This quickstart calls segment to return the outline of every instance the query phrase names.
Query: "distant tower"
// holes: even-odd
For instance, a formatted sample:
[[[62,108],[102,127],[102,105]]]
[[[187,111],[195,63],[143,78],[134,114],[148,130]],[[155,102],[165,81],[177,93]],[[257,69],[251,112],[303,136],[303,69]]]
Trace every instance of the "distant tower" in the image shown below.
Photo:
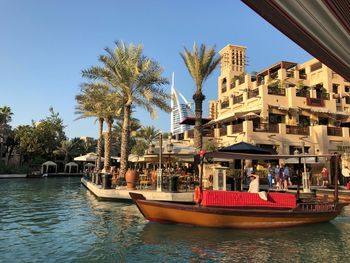
[[[191,109],[191,105],[181,93],[177,92],[175,88],[174,73],[172,75],[171,97],[171,109],[172,107],[171,116],[171,124],[170,131],[173,135],[180,134],[187,130],[191,129],[190,125],[188,125],[180,124],[181,121],[188,117],[194,117],[194,115]],[[180,102],[180,97],[183,101],[183,103]]]
[[[246,63],[246,58],[245,53],[246,47],[234,45],[231,44],[224,47],[220,52],[221,58],[222,56],[221,63],[221,74],[219,78],[218,88],[218,92],[219,96],[235,86],[235,81],[244,75],[245,71]]]

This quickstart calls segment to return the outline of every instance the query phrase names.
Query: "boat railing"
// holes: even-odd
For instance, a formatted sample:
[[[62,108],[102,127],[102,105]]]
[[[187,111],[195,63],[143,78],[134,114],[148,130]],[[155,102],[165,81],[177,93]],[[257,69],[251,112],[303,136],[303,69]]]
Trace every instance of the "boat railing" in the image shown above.
[[[330,211],[335,211],[336,207],[334,204],[335,203],[299,203],[299,207],[304,211],[309,212],[320,212],[325,211],[323,212]]]

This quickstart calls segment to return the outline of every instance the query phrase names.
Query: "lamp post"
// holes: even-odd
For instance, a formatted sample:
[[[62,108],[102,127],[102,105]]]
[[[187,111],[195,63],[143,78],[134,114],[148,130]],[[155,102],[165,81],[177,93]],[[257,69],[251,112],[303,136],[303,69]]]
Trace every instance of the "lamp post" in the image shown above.
[[[173,150],[173,143],[171,141],[171,134],[168,138],[167,148],[168,156],[168,163],[169,173],[170,171],[171,166],[170,159],[170,154]]]
[[[160,132],[159,135],[159,165],[157,173],[157,191],[160,192],[162,191],[162,159],[162,140],[163,140],[162,136],[162,132]]]

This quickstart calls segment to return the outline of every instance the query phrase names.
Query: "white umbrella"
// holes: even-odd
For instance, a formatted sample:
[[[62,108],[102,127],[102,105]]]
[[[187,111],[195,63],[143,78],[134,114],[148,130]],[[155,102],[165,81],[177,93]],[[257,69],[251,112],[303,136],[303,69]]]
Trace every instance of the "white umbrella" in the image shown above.
[[[86,155],[79,156],[74,158],[74,161],[80,161],[91,162],[95,162],[97,159],[97,154],[92,152],[91,153],[87,153]],[[105,159],[102,156],[101,160]]]
[[[239,118],[247,120],[254,119],[262,117],[261,116],[253,112],[249,112],[245,114],[240,117]]]

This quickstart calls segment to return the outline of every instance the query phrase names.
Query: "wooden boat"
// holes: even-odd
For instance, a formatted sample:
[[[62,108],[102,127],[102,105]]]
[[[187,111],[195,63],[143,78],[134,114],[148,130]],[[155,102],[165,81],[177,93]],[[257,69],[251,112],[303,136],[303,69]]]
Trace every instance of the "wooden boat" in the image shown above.
[[[267,207],[209,207],[193,204],[193,205],[162,201],[145,200],[144,195],[130,192],[130,195],[144,217],[148,220],[154,222],[164,223],[185,224],[206,227],[233,228],[269,228],[288,227],[307,224],[325,222],[332,220],[341,212],[343,207],[348,203],[299,203],[296,208],[292,209],[275,208]]]
[[[289,227],[330,221],[340,214],[342,210],[349,203],[342,203],[338,202],[337,193],[337,187],[335,187],[335,197],[333,202],[317,201],[307,203],[301,202],[297,196],[293,195],[295,199],[294,205],[279,205],[274,202],[266,201],[266,203],[262,202],[251,202],[246,205],[241,203],[238,205],[233,204],[225,205],[226,201],[232,203],[227,196],[223,196],[218,203],[203,202],[206,191],[201,191],[201,201],[197,204],[185,204],[163,201],[146,200],[142,194],[134,193],[130,192],[130,196],[141,212],[146,219],[153,222],[165,223],[184,224],[205,227],[232,228],[272,228]],[[244,159],[264,158],[266,159],[281,158],[281,156],[265,156],[244,154],[236,156]],[[280,199],[290,198],[291,194],[281,194]],[[249,196],[255,194],[247,193]],[[241,193],[244,199],[245,194]],[[225,191],[215,191],[219,193]],[[221,158],[225,155],[220,154]],[[226,200],[224,203],[220,201]],[[235,156],[230,154],[230,157]]]

